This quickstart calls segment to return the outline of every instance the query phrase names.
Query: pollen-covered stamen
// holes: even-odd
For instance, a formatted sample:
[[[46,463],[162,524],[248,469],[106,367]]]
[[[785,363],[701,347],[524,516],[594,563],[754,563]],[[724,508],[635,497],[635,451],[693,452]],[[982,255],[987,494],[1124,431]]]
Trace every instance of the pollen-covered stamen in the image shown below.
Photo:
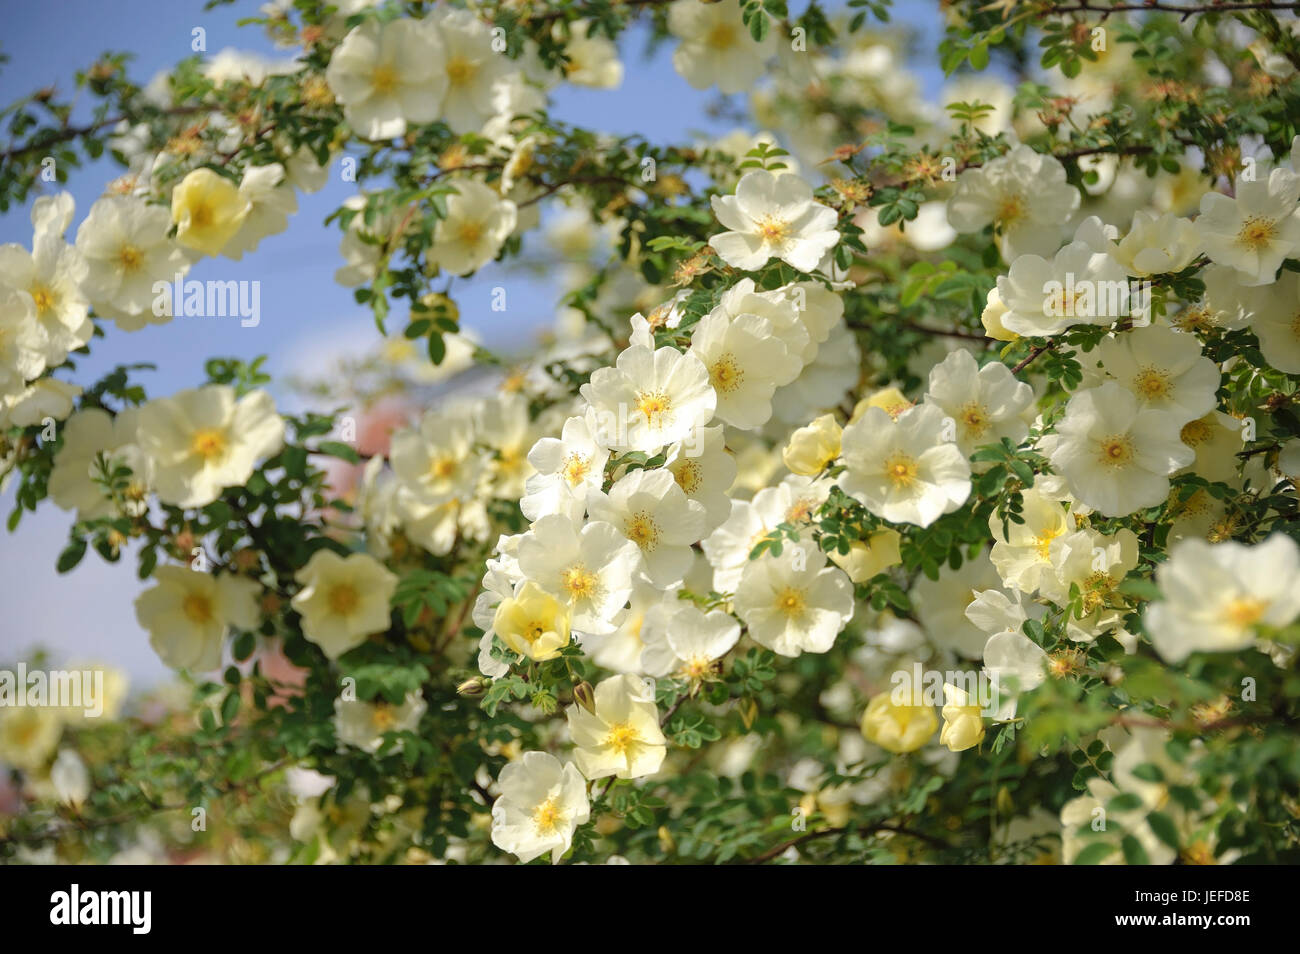
[[[663,429],[671,423],[672,417],[672,405],[671,400],[665,392],[658,390],[642,391],[636,394],[636,410],[645,417],[648,426],[658,429]]]
[[[564,815],[560,807],[558,797],[553,795],[536,806],[532,814],[532,820],[539,833],[544,834],[554,833],[563,821]]]
[[[37,312],[42,314],[53,310],[58,304],[59,296],[53,289],[43,285],[35,285],[30,290]]]
[[[612,725],[605,740],[605,744],[619,754],[625,756],[640,743],[639,733],[630,723],[625,722]]]
[[[1131,439],[1126,435],[1114,435],[1101,439],[1098,443],[1098,461],[1105,466],[1119,468],[1130,464],[1134,455],[1134,449]]]
[[[690,679],[697,680],[703,679],[712,672],[713,664],[711,660],[703,656],[694,656],[684,661],[681,673]]]
[[[133,272],[137,270],[142,266],[144,258],[144,254],[142,250],[133,245],[128,244],[121,247],[118,253],[118,261],[124,272]]]
[[[195,229],[202,229],[210,227],[215,217],[215,213],[212,207],[209,203],[200,201],[194,204],[190,211],[189,220],[189,225]]]
[[[908,454],[896,453],[888,458],[885,462],[884,469],[885,475],[896,489],[909,489],[916,483],[919,470],[918,462]]]
[[[702,467],[698,460],[688,459],[674,465],[671,469],[675,480],[679,487],[689,496],[695,494],[699,489],[703,481]]]
[[[787,586],[777,594],[775,605],[776,610],[789,619],[793,619],[802,615],[808,607],[804,591],[799,587]]]
[[[561,586],[570,599],[575,602],[594,598],[598,595],[600,587],[597,575],[589,571],[584,563],[575,563],[561,572]]]
[[[486,231],[483,223],[477,220],[465,220],[460,223],[456,231],[457,240],[462,244],[469,246],[477,246],[482,239]]]
[[[220,430],[208,428],[195,432],[191,440],[191,451],[206,462],[221,457],[229,446],[225,435]]]
[[[441,481],[450,479],[457,473],[458,464],[455,458],[447,455],[439,455],[431,458],[429,466],[429,475],[432,479]]]
[[[1183,426],[1180,432],[1180,441],[1186,445],[1194,448],[1210,440],[1212,436],[1212,427],[1202,419],[1196,419]]]
[[[990,425],[988,413],[984,406],[975,402],[971,402],[960,409],[959,419],[968,435],[973,438],[981,437],[988,429]]]
[[[1235,626],[1244,628],[1252,626],[1260,620],[1267,608],[1267,603],[1257,598],[1246,596],[1241,596],[1230,599],[1224,608],[1223,615],[1226,620]]]
[[[1047,560],[1050,558],[1050,550],[1053,540],[1062,535],[1066,531],[1063,525],[1059,527],[1047,528],[1035,536],[1035,549],[1040,559]]]
[[[810,520],[816,508],[814,501],[808,498],[799,498],[785,512],[784,516],[785,522],[796,524]]]
[[[396,724],[396,717],[392,706],[382,701],[375,704],[371,717],[372,726],[381,733],[389,730]]]
[[[454,55],[447,61],[446,74],[452,86],[463,86],[471,82],[477,74],[479,67],[477,62],[459,55]]]
[[[755,224],[759,235],[767,242],[771,244],[778,244],[785,241],[790,232],[790,223],[774,216],[769,216],[758,220]]]
[[[734,355],[729,352],[717,358],[709,367],[710,384],[720,393],[728,394],[738,389],[743,382],[745,375],[744,369],[740,367]]]
[[[707,46],[716,51],[726,50],[736,45],[738,30],[734,25],[728,22],[719,22],[712,26],[704,38]]]
[[[1133,382],[1135,390],[1140,396],[1149,401],[1162,399],[1168,396],[1172,389],[1172,382],[1169,373],[1162,368],[1154,366],[1145,366],[1136,375]]]
[[[1237,244],[1253,251],[1258,251],[1266,248],[1274,242],[1278,232],[1277,221],[1271,217],[1261,216],[1250,216],[1243,222],[1236,239]]]
[[[625,535],[631,540],[637,544],[642,551],[649,552],[656,548],[660,534],[660,529],[650,512],[642,510],[629,515],[625,523]]]
[[[561,473],[570,486],[576,486],[584,480],[590,468],[591,461],[590,457],[575,452],[568,455],[565,459],[561,469]]]
[[[522,633],[523,637],[530,645],[535,643],[548,631],[543,622],[537,619],[533,619],[526,622],[522,629]]]
[[[1092,612],[1100,608],[1115,585],[1114,579],[1106,571],[1094,571],[1083,581],[1082,594],[1082,604],[1085,612]]]
[[[1009,194],[1003,196],[999,202],[994,217],[998,224],[1005,228],[1014,224],[1021,220],[1026,214],[1026,205],[1023,198],[1017,194]]]
[[[390,65],[385,64],[376,67],[371,77],[371,86],[377,92],[383,95],[391,95],[397,88],[400,80],[399,75],[395,68]]]

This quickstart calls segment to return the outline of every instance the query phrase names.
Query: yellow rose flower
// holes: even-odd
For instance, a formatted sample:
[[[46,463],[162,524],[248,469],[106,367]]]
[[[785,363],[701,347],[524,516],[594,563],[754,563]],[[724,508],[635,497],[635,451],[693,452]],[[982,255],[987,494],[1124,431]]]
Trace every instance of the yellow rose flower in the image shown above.
[[[861,731],[867,740],[893,753],[900,754],[915,751],[926,744],[938,726],[938,720],[932,706],[922,705],[903,705],[895,702],[891,690],[879,694],[871,699],[862,720]]]
[[[218,255],[229,241],[241,228],[251,209],[249,201],[242,195],[235,184],[207,168],[192,170],[174,189],[172,195],[172,218],[177,227],[177,239],[180,244],[208,255]]]
[[[517,596],[504,600],[497,608],[493,624],[494,631],[511,650],[538,661],[556,658],[570,639],[570,612],[565,606],[530,580],[522,588]]]

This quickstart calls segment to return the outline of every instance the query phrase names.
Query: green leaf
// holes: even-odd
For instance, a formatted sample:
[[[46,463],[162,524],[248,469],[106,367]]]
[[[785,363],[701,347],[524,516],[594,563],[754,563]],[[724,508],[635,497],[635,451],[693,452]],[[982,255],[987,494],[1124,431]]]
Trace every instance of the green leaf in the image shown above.
[[[80,563],[87,550],[87,542],[85,538],[73,538],[59,556],[56,565],[57,570],[60,574],[69,572]]]
[[[1115,849],[1114,845],[1104,842],[1095,842],[1083,848],[1075,858],[1074,865],[1093,865],[1098,864],[1112,854]]]

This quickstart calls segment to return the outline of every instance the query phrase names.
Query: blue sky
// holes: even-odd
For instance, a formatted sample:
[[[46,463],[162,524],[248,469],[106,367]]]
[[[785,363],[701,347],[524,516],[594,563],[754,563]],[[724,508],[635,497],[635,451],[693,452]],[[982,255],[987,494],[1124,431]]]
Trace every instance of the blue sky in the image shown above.
[[[271,374],[328,370],[330,357],[374,343],[373,320],[332,277],[339,264],[337,228],[321,224],[356,188],[335,170],[328,185],[315,195],[300,195],[300,207],[287,232],[270,238],[240,262],[205,259],[189,275],[194,279],[256,280],[261,282],[261,323],[246,329],[235,319],[187,319],[126,334],[109,325],[88,359],[81,359],[75,380],[85,385],[118,363],[148,361],[158,368],[140,378],[152,396],[200,384],[206,357],[268,355]],[[11,59],[0,68],[0,101],[7,103],[48,84],[70,94],[73,74],[107,50],[134,53],[130,74],[140,84],[191,53],[192,30],[204,27],[209,57],[227,46],[287,58],[293,51],[276,51],[258,27],[235,27],[237,19],[257,14],[258,0],[247,0],[204,13],[202,0],[59,0],[53,3],[7,4],[0,50]],[[131,604],[140,589],[131,560],[107,566],[93,552],[66,578],[55,574],[55,560],[66,541],[71,516],[49,505],[25,517],[15,534],[0,534],[0,552],[6,572],[0,585],[0,663],[18,657],[37,644],[52,650],[56,658],[92,656],[125,667],[139,686],[166,674],[135,620]],[[618,134],[638,134],[658,143],[682,142],[694,132],[725,133],[733,127],[708,117],[709,95],[692,89],[671,67],[671,44],[663,44],[649,60],[643,58],[644,36],[637,31],[623,38],[625,78],[620,90],[556,90],[551,113],[559,119]],[[464,324],[478,332],[489,347],[518,341],[519,331],[548,323],[554,315],[555,291],[534,279],[508,279],[510,311],[496,314],[488,308],[490,289],[504,279],[490,270],[456,286]],[[75,171],[67,187],[78,203],[72,232],[118,168],[106,160]],[[0,242],[31,243],[27,207],[0,218]],[[938,5],[902,4],[906,18],[933,31]],[[928,94],[934,95],[941,80],[936,70],[921,73]],[[0,517],[12,508],[13,491],[0,495]]]

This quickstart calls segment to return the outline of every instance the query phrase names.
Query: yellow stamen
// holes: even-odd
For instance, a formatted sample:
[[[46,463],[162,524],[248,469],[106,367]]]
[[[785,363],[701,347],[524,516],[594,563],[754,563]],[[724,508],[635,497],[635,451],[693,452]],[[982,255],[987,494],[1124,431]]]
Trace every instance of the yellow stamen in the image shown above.
[[[349,583],[335,584],[330,590],[327,599],[328,606],[332,613],[342,616],[349,616],[356,610],[360,602],[360,597],[356,587]]]
[[[192,453],[200,457],[205,461],[210,461],[221,456],[226,451],[228,442],[225,435],[220,430],[208,428],[197,431],[192,437],[191,446]]]

